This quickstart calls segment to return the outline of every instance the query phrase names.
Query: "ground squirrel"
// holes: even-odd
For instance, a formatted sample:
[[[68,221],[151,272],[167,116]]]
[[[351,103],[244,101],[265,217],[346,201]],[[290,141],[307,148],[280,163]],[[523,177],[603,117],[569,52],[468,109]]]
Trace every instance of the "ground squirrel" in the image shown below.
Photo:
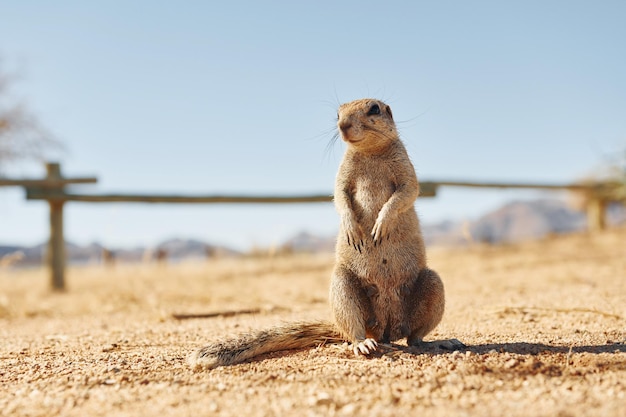
[[[414,168],[399,137],[390,107],[381,101],[373,99],[360,99],[339,106],[337,125],[340,136],[348,145],[337,175],[333,201],[340,216],[340,230],[336,245],[336,261],[331,281],[330,302],[334,322],[295,323],[245,334],[237,338],[205,346],[190,355],[189,362],[194,368],[210,368],[238,363],[267,352],[316,346],[325,342],[350,341],[355,354],[368,354],[376,350],[379,342],[386,343],[406,338],[409,345],[422,344],[422,338],[438,324],[443,316],[445,301],[443,284],[437,273],[427,267],[424,244],[414,204],[420,190]],[[448,349],[463,345],[455,339],[441,343]]]

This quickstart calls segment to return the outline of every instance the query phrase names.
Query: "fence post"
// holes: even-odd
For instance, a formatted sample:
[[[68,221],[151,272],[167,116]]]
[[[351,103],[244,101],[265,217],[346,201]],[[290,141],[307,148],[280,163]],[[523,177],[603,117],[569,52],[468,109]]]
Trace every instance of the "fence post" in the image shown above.
[[[51,289],[54,291],[62,291],[66,290],[64,273],[65,265],[65,247],[63,227],[63,210],[64,202],[49,199],[50,219],[50,233],[47,254],[47,261],[51,275]],[[60,164],[56,163],[46,163],[47,179],[53,180],[62,178]],[[63,185],[58,189],[62,190]]]
[[[606,209],[607,203],[603,199],[592,196],[587,203],[586,209],[588,230],[592,232],[603,230],[606,228]]]

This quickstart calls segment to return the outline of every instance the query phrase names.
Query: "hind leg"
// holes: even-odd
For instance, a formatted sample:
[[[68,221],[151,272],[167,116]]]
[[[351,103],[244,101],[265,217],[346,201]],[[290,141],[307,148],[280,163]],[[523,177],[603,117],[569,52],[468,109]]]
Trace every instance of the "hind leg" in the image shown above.
[[[443,284],[439,276],[435,271],[425,268],[420,273],[417,280],[407,290],[405,302],[404,306],[408,306],[408,327],[410,330],[407,342],[409,346],[433,346],[449,350],[457,350],[466,346],[457,339],[440,340],[431,342],[423,342],[423,338],[438,325],[443,315],[445,307],[445,297]]]
[[[376,319],[368,293],[373,290],[363,287],[359,278],[354,273],[339,265],[333,273],[330,290],[330,303],[335,322],[341,332],[353,345],[354,354],[367,354],[376,350],[377,344],[375,339],[367,337],[368,329],[376,326]]]
[[[418,277],[405,291],[404,305],[406,306],[406,313],[407,321],[406,326],[409,330],[407,341],[409,345],[415,345],[420,344],[423,338],[438,325],[442,318],[445,307],[444,285],[436,272],[425,267],[420,273]]]

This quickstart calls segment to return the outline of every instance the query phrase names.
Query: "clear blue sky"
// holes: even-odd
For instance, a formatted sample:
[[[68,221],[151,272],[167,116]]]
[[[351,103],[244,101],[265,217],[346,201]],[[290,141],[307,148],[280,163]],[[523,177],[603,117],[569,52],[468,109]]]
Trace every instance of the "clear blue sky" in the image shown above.
[[[602,166],[605,156],[625,147],[626,137],[626,1],[404,1],[361,1],[304,2],[114,1],[7,1],[0,3],[0,52],[5,70],[19,72],[22,78],[12,86],[12,95],[29,107],[46,127],[65,143],[68,152],[59,157],[66,175],[97,175],[100,183],[82,188],[90,192],[213,193],[330,193],[344,146],[338,142],[329,152],[324,151],[332,135],[338,103],[373,95],[389,102],[418,174],[421,179],[509,180],[571,182]],[[68,203],[66,210],[66,238],[79,243],[98,241],[113,246],[147,245],[172,236],[197,238],[240,248],[280,241],[300,230],[329,235],[335,232],[338,221],[332,205],[262,206],[88,204]],[[538,193],[442,189],[437,199],[421,199],[417,204],[423,223],[475,217],[511,199],[547,196]],[[48,232],[46,203],[25,201],[22,189],[0,189],[0,244],[34,244],[45,240]],[[41,176],[42,167],[22,163],[7,170],[13,176]]]

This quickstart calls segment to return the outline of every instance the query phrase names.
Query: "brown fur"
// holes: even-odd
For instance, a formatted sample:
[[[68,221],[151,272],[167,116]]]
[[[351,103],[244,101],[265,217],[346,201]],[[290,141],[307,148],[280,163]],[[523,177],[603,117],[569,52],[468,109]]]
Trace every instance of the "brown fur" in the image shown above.
[[[207,346],[193,353],[188,360],[193,367],[207,368],[238,363],[264,353],[281,350],[310,347],[329,341],[350,340],[356,354],[367,354],[376,349],[377,342],[387,342],[406,338],[409,344],[418,344],[441,320],[444,310],[444,288],[441,280],[435,272],[427,268],[424,245],[414,204],[419,192],[419,184],[405,148],[398,135],[390,107],[379,100],[363,99],[341,105],[338,114],[338,127],[342,138],[348,146],[337,175],[335,190],[335,204],[341,220],[336,249],[336,262],[330,287],[330,303],[335,322],[297,323],[244,335],[239,338]]]

